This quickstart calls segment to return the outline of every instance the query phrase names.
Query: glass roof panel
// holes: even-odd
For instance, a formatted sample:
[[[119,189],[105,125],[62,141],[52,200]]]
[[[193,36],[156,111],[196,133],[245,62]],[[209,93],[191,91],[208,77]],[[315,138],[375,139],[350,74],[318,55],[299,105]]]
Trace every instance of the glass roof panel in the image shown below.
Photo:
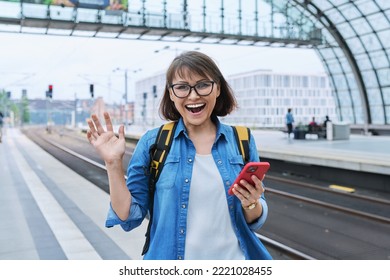
[[[377,71],[379,79],[380,85],[383,86],[390,86],[390,70],[389,68],[385,68]]]
[[[390,32],[389,30],[386,30],[382,31],[377,33],[377,34],[380,40],[384,47],[384,48],[389,49],[390,47]]]
[[[346,57],[345,56],[341,56],[340,58],[339,56],[339,60],[344,73],[352,73],[351,67],[350,66],[348,62]]]
[[[354,30],[352,28],[349,22],[344,23],[340,24],[338,26],[339,33],[340,32],[344,38],[350,38],[356,36],[356,34]]]
[[[335,55],[332,49],[330,48],[326,48],[318,50],[324,58],[326,60],[330,60],[335,58]]]
[[[366,14],[370,14],[376,12],[380,11],[379,10],[378,6],[372,1],[362,0],[357,0],[359,1],[354,1],[354,4],[358,7],[360,11],[364,12]]]
[[[388,29],[389,27],[389,22],[388,20],[383,13],[378,13],[368,16],[367,17],[368,22],[369,22],[374,26],[376,30]]]
[[[352,73],[349,73],[346,75],[348,83],[349,86],[352,91],[352,95],[358,97],[359,97],[360,94],[358,90],[357,90],[358,88],[356,82],[356,80]],[[359,98],[355,98],[359,100],[354,102],[361,105],[361,99]]]
[[[342,74],[336,74],[334,75],[333,76],[334,80],[337,87],[340,91],[348,89],[347,82],[344,75]],[[345,104],[346,104],[345,102],[348,104],[350,104],[349,95],[347,96],[348,101],[346,101],[340,103]],[[344,98],[345,100],[345,95]]]
[[[364,123],[363,115],[363,111],[361,106],[356,106],[355,104],[354,109],[355,113],[356,123]]]
[[[327,14],[327,15],[331,21],[335,24],[336,24],[347,21],[345,19],[339,11],[340,10],[335,9],[331,9]]]
[[[372,116],[371,118],[372,124],[383,124],[384,122],[384,118],[383,107],[381,106],[370,106],[371,112],[372,112]]]
[[[325,11],[331,8],[333,8],[333,6],[330,2],[321,0],[315,0],[311,1],[314,5],[320,9],[320,10]]]
[[[363,36],[362,35],[361,39],[367,51],[371,51],[383,49],[380,42],[375,34],[368,34]]]
[[[333,74],[338,74],[343,73],[343,71],[338,60],[333,60],[328,62],[328,65],[331,70]]]
[[[385,87],[387,88],[382,88],[382,92],[385,104],[389,106],[390,106],[390,87]]]
[[[354,121],[353,116],[353,112],[351,106],[342,106],[341,109],[341,121],[349,122],[353,123]]]
[[[362,16],[362,14],[352,3],[348,3],[348,4],[342,6],[340,9],[341,12],[347,20],[350,20],[355,19]]]
[[[350,96],[350,91],[346,89],[342,90],[339,90],[338,93],[340,105],[340,107],[349,107],[353,104],[352,103]],[[336,79],[335,77],[335,82],[338,83],[342,81],[345,83],[345,81],[344,77],[337,77]]]
[[[389,59],[386,55],[386,53],[382,50],[379,51],[371,52],[370,55],[374,67],[378,69],[379,68],[381,68],[390,67],[389,63]]]
[[[336,56],[341,57],[345,56],[344,55],[343,49],[341,48],[334,48],[334,53],[335,51]]]
[[[363,34],[370,33],[374,30],[372,28],[365,18],[359,18],[352,21],[351,20],[351,24],[358,34]]]
[[[335,46],[339,45],[337,44],[334,37],[330,34],[328,30],[324,29],[322,31],[323,38],[324,36],[325,41],[334,46]]]
[[[382,10],[390,8],[390,1],[388,0],[375,0],[376,4],[382,8],[380,9],[384,9]]]
[[[370,70],[366,70],[368,71],[361,71],[362,76],[365,83],[366,88],[376,88],[378,87],[377,78],[374,71]]]
[[[357,38],[352,38],[350,39],[346,39],[347,43],[351,50],[355,55],[364,52],[364,49],[359,39]]]
[[[372,70],[372,65],[367,54],[365,53],[362,54],[358,55],[357,54],[356,59],[359,69],[362,71],[365,70]]]

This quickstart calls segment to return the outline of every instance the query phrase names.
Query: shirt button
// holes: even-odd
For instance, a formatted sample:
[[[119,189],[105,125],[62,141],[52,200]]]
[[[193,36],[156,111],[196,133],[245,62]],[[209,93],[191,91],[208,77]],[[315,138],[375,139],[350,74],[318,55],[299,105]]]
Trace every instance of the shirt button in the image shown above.
[[[184,234],[184,229],[180,229],[180,234]]]
[[[219,159],[217,163],[220,165],[222,164],[222,161],[220,160]]]
[[[185,183],[188,183],[189,181],[188,177],[186,180],[185,178]]]
[[[231,184],[229,180],[228,181],[227,180],[225,184],[227,185],[225,186],[230,186]]]
[[[178,256],[178,259],[181,260],[182,260],[182,256]]]
[[[184,204],[182,204],[182,208],[186,208],[186,205]]]
[[[192,163],[193,159],[192,161],[192,158],[188,158],[188,162],[191,163]]]

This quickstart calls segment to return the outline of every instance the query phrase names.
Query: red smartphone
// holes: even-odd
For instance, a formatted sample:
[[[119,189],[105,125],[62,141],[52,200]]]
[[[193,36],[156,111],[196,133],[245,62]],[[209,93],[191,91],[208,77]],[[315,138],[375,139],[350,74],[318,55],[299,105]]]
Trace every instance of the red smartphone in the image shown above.
[[[241,171],[236,179],[229,189],[228,191],[229,195],[234,195],[233,191],[232,191],[234,184],[238,184],[242,187],[239,182],[243,179],[244,180],[253,185],[255,185],[254,184],[251,178],[252,175],[255,175],[261,180],[270,167],[270,166],[269,162],[248,162]]]

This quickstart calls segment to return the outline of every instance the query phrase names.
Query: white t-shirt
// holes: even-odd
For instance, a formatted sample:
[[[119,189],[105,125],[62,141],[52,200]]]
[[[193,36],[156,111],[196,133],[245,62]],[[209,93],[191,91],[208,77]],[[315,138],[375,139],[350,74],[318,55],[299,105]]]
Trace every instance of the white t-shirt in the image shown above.
[[[245,258],[233,229],[229,213],[223,182],[212,155],[199,155],[197,154],[194,161],[192,180],[190,187],[187,222],[187,229],[185,247],[185,259],[196,260],[203,259],[216,260],[220,259],[235,260],[243,260]]]

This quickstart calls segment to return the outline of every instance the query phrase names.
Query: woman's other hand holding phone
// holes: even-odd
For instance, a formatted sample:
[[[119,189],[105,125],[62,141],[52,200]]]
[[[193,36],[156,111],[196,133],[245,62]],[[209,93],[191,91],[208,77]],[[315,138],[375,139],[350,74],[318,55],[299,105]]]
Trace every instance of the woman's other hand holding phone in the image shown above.
[[[260,180],[256,175],[252,175],[251,178],[254,184],[252,185],[244,179],[240,180],[241,187],[239,184],[234,184],[232,191],[237,197],[241,202],[241,204],[244,210],[244,215],[246,219],[247,223],[252,223],[261,216],[262,212],[262,207],[259,201],[261,196],[265,191],[263,187],[262,180],[264,179],[265,175]]]

